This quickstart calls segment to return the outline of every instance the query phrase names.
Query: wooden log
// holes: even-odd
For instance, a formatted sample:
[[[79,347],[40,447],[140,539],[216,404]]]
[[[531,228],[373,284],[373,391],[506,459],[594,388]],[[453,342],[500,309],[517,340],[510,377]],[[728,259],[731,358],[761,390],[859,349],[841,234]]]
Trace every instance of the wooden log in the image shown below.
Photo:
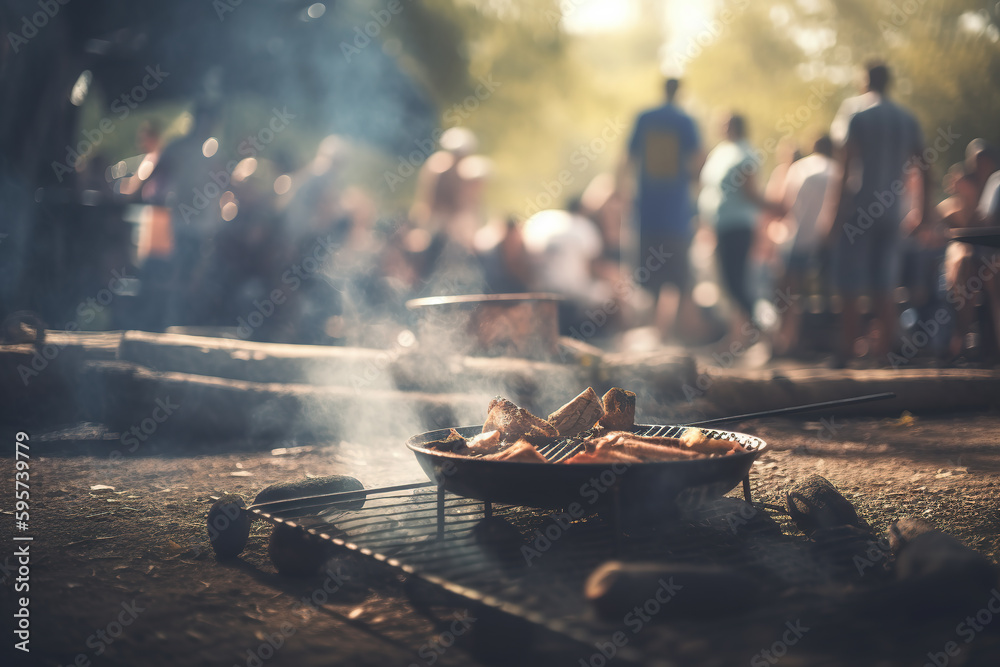
[[[598,567],[590,576],[585,585],[585,596],[594,606],[600,616],[608,621],[621,623],[623,618],[637,607],[644,609],[650,617],[663,619],[696,616],[718,616],[746,611],[756,606],[762,600],[762,589],[756,580],[738,571],[721,567],[659,562],[631,562],[609,561]]]
[[[635,426],[636,396],[634,392],[617,387],[613,387],[605,393],[602,399],[605,414],[599,421],[600,426],[611,431],[629,431]]]
[[[861,520],[852,504],[826,479],[818,475],[814,475],[789,490],[786,497],[789,514],[798,527],[808,535],[819,529],[827,529],[847,525],[868,529],[868,525]]]
[[[918,519],[904,518],[896,521],[889,528],[888,537],[895,556],[896,586],[888,592],[888,597],[898,613],[912,619],[940,618],[942,612],[955,615],[974,614],[988,602],[998,583],[998,567],[983,555],[965,545],[955,538],[936,529],[931,523]]]
[[[399,440],[426,430],[482,420],[489,397],[466,394],[435,394],[378,390],[359,392],[347,387],[250,382],[177,373],[158,373],[136,365],[119,362],[91,362],[84,370],[91,386],[99,388],[87,419],[107,424],[111,430],[126,431],[155,421],[157,433],[172,433],[198,438],[228,439],[251,438],[338,438],[362,441]]]
[[[561,437],[571,437],[594,427],[605,414],[605,410],[601,399],[596,393],[592,387],[588,388],[573,399],[548,416],[547,421],[554,426]]]
[[[901,518],[891,523],[888,532],[889,543],[896,557],[896,572],[899,579],[914,579],[940,577],[957,578],[968,583],[989,586],[997,583],[997,567],[983,555],[967,546],[954,537],[939,530],[932,524],[921,519]]]
[[[898,415],[905,410],[915,413],[978,409],[986,409],[1000,405],[1000,371],[987,369],[925,369],[911,368],[854,370],[814,368],[782,371],[749,371],[738,369],[711,369],[711,384],[704,391],[696,390],[695,410],[706,417],[711,417],[745,413],[782,406],[789,406],[890,391],[896,393],[896,398],[831,410],[826,414],[877,415]]]

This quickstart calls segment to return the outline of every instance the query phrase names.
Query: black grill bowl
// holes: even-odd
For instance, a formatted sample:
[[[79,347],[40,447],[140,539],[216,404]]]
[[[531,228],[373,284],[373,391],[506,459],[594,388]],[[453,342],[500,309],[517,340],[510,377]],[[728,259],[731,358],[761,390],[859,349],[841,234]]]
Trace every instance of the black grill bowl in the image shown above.
[[[683,504],[720,497],[737,486],[748,474],[753,463],[767,447],[764,441],[749,435],[725,431],[704,430],[710,437],[738,441],[751,451],[726,456],[688,460],[631,464],[546,464],[487,460],[455,455],[426,448],[424,444],[445,438],[451,430],[446,427],[411,437],[406,443],[429,478],[453,494],[488,502],[548,509],[570,509],[575,502],[584,510],[610,506],[617,494],[622,510],[631,515],[659,514]],[[678,426],[637,425],[633,430],[640,435],[667,435],[678,438],[687,428]],[[455,428],[462,437],[471,438],[482,431],[482,425]]]

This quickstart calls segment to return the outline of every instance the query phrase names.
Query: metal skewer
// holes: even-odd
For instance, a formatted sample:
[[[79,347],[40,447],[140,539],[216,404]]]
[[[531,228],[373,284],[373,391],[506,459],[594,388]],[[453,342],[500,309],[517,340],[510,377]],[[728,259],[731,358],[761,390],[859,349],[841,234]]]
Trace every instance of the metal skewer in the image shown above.
[[[896,397],[895,392],[883,392],[868,395],[789,407],[743,414],[734,416],[716,418],[681,424],[681,426],[704,426],[764,417],[815,411],[827,408],[832,408],[892,398]]]

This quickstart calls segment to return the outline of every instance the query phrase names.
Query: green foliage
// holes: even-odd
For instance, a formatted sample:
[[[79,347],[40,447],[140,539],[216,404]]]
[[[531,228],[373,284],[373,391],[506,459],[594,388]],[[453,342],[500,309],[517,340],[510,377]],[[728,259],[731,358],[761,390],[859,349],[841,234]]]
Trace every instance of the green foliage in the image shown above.
[[[824,0],[731,0],[722,4],[737,16],[722,34],[690,64],[687,79],[700,118],[706,122],[721,109],[737,108],[748,116],[753,140],[760,146],[769,139],[788,136],[806,148],[817,133],[826,130],[841,100],[858,92],[861,68],[868,59],[882,59],[890,65],[895,81],[890,94],[917,115],[929,143],[942,130],[952,127],[961,137],[933,166],[938,177],[951,163],[962,159],[965,145],[976,136],[1000,143],[1000,129],[994,121],[1000,114],[1000,45],[995,7],[991,14],[976,0],[839,0],[835,3]],[[803,111],[816,99],[811,97],[817,90],[830,91],[830,96],[808,114]]]

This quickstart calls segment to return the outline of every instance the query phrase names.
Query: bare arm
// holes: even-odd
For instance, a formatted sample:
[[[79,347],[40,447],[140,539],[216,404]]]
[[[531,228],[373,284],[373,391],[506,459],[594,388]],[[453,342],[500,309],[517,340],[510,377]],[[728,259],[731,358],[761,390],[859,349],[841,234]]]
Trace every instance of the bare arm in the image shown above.
[[[751,173],[746,176],[742,189],[744,196],[753,203],[762,209],[779,217],[785,214],[784,205],[780,202],[773,202],[766,199],[760,192],[757,187],[755,173]]]
[[[847,186],[850,176],[850,166],[860,154],[859,149],[855,141],[849,140],[839,155],[840,178],[833,181],[829,195],[830,208],[832,215],[828,216],[827,223],[828,227],[823,237],[828,243],[832,243],[843,227],[844,223],[844,217],[847,212],[846,196],[849,191]]]

